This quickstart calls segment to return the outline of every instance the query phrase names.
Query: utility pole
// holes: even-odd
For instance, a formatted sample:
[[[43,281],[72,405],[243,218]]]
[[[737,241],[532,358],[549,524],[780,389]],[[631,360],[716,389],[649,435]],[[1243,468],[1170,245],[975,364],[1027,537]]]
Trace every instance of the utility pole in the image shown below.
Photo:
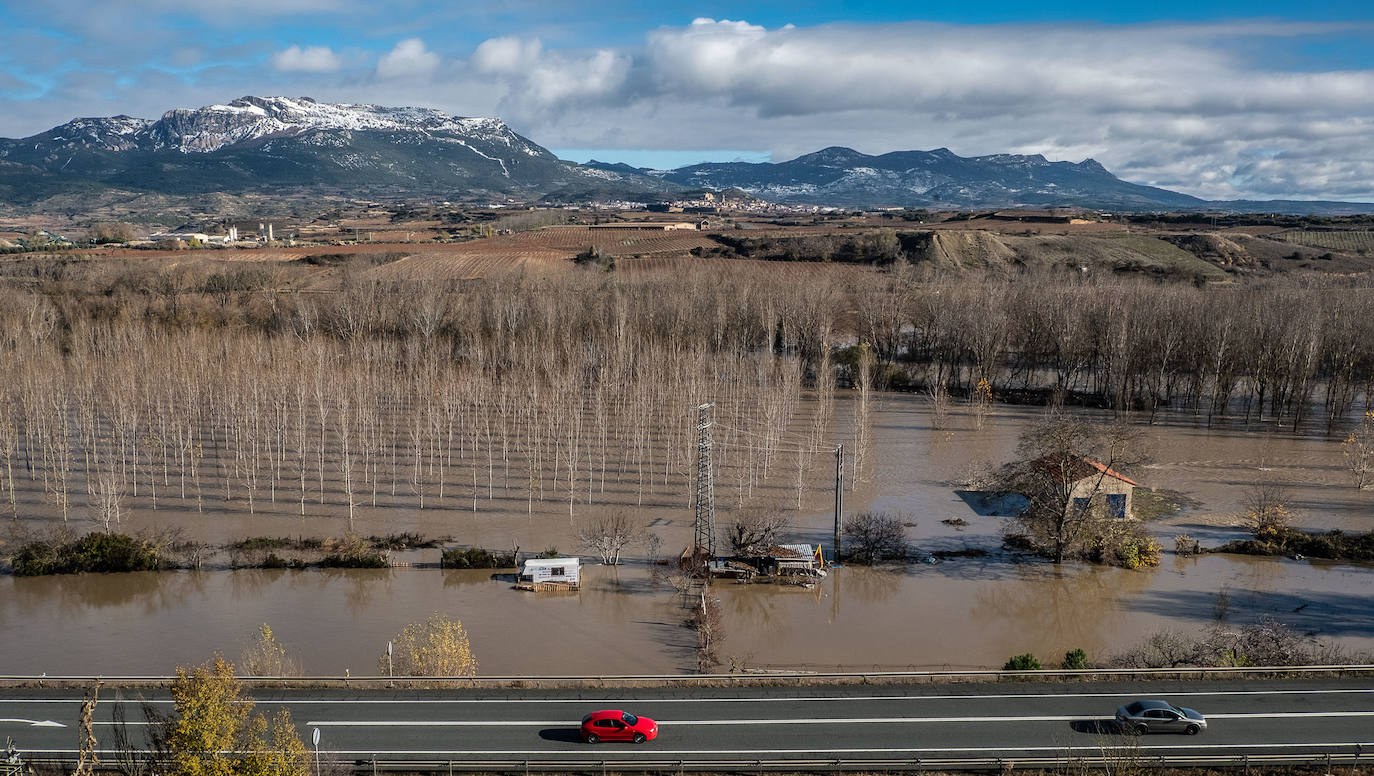
[[[708,555],[708,560],[716,556],[715,531],[714,489],[713,482],[711,424],[710,411],[714,407],[714,403],[706,403],[698,406],[698,447],[696,481],[693,555],[704,549]]]
[[[842,472],[843,450],[842,444],[837,444],[835,450],[834,514],[833,537],[833,546],[832,563],[839,563],[841,550],[841,520],[843,500],[842,493]]]

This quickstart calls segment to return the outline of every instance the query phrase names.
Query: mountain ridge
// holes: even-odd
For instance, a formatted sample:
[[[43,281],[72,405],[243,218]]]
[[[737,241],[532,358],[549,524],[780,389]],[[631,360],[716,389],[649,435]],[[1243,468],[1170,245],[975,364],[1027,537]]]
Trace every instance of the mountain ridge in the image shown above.
[[[971,209],[1063,206],[1141,212],[1246,207],[1277,212],[1374,212],[1374,203],[1259,201],[1212,202],[1177,192],[1121,180],[1092,157],[1076,162],[1047,160],[1042,154],[995,154],[962,158],[945,147],[868,155],[845,146],[831,146],[781,162],[716,162],[661,171],[593,160],[584,165],[566,161],[513,130],[501,118],[453,116],[432,108],[321,102],[309,97],[245,97],[196,109],[173,108],[156,119],[119,116],[79,118],[24,139],[0,139],[0,204],[33,204],[50,197],[127,191],[171,194],[278,192],[285,188],[336,187],[360,193],[395,193],[474,201],[492,198],[558,204],[598,201],[662,201],[689,191],[738,189],[771,202],[812,206]]]
[[[836,205],[985,208],[990,207],[1046,206],[1106,207],[1128,209],[1196,208],[1205,204],[1205,199],[1121,180],[1092,158],[1077,163],[1047,160],[1043,155],[996,154],[963,158],[943,147],[929,151],[897,151],[871,156],[843,146],[835,146],[779,163],[728,162],[693,165],[669,171],[644,171],[680,185],[713,188],[737,187],[771,200],[796,203],[824,201]]]

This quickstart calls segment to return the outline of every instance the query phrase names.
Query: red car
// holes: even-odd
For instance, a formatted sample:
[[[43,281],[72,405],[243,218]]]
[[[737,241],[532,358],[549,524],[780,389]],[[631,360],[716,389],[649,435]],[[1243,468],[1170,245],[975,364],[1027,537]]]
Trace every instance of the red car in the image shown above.
[[[631,741],[637,744],[655,739],[659,728],[654,720],[618,710],[602,710],[586,715],[581,721],[581,736],[587,743],[594,744],[604,741]]]

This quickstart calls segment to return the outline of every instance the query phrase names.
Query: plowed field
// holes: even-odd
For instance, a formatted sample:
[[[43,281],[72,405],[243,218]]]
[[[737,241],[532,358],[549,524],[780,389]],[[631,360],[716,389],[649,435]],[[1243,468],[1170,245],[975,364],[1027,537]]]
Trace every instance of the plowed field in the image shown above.
[[[166,266],[195,261],[290,262],[321,255],[402,254],[406,257],[368,270],[377,279],[397,280],[477,278],[510,271],[555,272],[572,269],[571,258],[593,246],[616,259],[616,271],[631,272],[673,271],[683,267],[708,265],[726,272],[733,269],[764,270],[784,276],[809,276],[819,272],[866,272],[866,268],[811,262],[783,262],[695,257],[689,254],[692,249],[717,247],[707,232],[573,227],[556,227],[536,231],[504,235],[458,243],[363,243],[348,245],[323,245],[169,251],[152,251],[121,248],[101,249],[94,255],[162,261],[172,260]]]

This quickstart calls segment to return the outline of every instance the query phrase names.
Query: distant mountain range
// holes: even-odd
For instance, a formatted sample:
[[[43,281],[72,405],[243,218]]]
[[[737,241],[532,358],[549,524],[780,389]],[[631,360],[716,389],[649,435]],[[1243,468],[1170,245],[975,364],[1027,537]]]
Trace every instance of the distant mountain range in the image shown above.
[[[1039,155],[959,156],[946,149],[868,155],[836,146],[780,163],[711,163],[662,171],[592,161],[584,165],[562,160],[494,118],[453,117],[433,109],[323,103],[310,98],[249,97],[193,110],[172,110],[155,120],[125,116],[77,119],[26,139],[0,139],[0,203],[29,206],[51,197],[128,191],[170,194],[238,193],[320,189],[372,195],[389,193],[470,201],[499,198],[566,203],[613,200],[662,201],[692,190],[737,188],[773,202],[854,207],[882,206],[957,209],[1064,206],[1128,211],[1235,210],[1305,213],[1374,212],[1374,204],[1315,202],[1210,202],[1173,191],[1121,181],[1092,158],[1078,163],[1049,161]]]
[[[1192,196],[1121,181],[1092,158],[1079,163],[1049,161],[1039,155],[998,155],[964,158],[944,148],[928,151],[900,151],[872,157],[844,147],[832,147],[776,164],[724,163],[700,164],[660,173],[661,178],[685,186],[716,188],[736,187],[770,200],[790,202],[822,202],[846,206],[887,205],[917,207],[971,208],[1055,205],[1140,210],[1197,208],[1205,202]]]

